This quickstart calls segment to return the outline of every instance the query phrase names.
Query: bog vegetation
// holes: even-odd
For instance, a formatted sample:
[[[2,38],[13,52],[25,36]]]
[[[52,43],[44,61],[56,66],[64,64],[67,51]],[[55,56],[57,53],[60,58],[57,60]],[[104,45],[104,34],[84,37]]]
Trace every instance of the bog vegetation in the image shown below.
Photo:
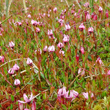
[[[0,85],[0,110],[109,110],[110,108],[110,42],[110,1],[108,0],[43,0],[0,0]]]

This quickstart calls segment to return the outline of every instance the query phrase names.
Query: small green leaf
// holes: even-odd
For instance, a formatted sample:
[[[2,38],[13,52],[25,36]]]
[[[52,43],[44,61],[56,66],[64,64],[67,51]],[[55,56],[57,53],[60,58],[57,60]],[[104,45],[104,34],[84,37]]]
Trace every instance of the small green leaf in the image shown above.
[[[14,97],[15,96],[11,95],[11,100],[14,101]]]

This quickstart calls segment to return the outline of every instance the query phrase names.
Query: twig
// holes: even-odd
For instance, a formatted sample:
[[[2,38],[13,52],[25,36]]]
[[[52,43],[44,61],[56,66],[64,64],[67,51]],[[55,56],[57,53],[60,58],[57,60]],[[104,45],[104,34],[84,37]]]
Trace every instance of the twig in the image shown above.
[[[69,6],[68,1],[66,0],[65,1],[66,3],[69,8]]]
[[[80,3],[79,5],[78,0],[76,0],[76,2],[78,5],[80,9],[82,9]]]
[[[6,79],[2,73],[1,71],[0,73],[2,76],[3,76],[7,83],[11,85],[12,87],[12,84]]]
[[[75,81],[81,74],[78,74],[75,78],[70,84],[68,87],[69,89]]]

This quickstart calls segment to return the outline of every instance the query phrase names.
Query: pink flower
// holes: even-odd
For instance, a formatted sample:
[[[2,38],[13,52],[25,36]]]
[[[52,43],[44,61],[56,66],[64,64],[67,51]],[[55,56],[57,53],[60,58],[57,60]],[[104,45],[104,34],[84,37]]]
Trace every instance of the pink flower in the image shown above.
[[[78,70],[78,74],[80,74],[82,69],[80,67]]]
[[[38,22],[34,20],[31,20],[31,24],[35,26],[39,25],[38,24]]]
[[[31,18],[31,15],[29,13],[27,17],[30,18]]]
[[[93,33],[94,30],[93,27],[89,27],[88,31],[89,33]]]
[[[100,57],[98,57],[96,61],[98,63],[101,65],[104,65]]]
[[[36,32],[39,33],[40,31],[40,30],[37,26],[36,28]]]
[[[79,55],[77,53],[76,57],[77,63],[79,60]]]
[[[64,34],[63,42],[65,42],[63,43],[69,42],[69,36]]]
[[[89,7],[89,2],[87,2],[83,5],[86,7]]]
[[[75,4],[73,4],[72,7],[75,7]]]
[[[71,100],[71,101],[75,99],[80,94],[76,91],[75,90],[70,90],[70,95],[69,95],[69,91],[66,92],[64,96],[67,100]],[[72,100],[71,99],[72,99]]]
[[[88,21],[90,18],[91,17],[89,13],[87,13],[86,18]]]
[[[107,19],[109,16],[109,14],[107,9],[105,14],[106,16]]]
[[[70,95],[75,98],[78,97],[79,93],[78,92],[74,90],[70,90]]]
[[[32,109],[30,110],[36,110],[36,104],[34,100],[33,99],[32,105]]]
[[[64,96],[67,100],[71,100],[73,96],[72,94],[71,96],[71,91],[69,96],[69,91],[67,91]]]
[[[13,70],[18,71],[20,69],[18,65],[16,63],[13,67]]]
[[[61,26],[63,25],[64,21],[63,19],[58,19],[58,23],[59,22]]]
[[[46,45],[43,49],[44,52],[46,52],[48,48]]]
[[[20,80],[19,79],[15,79],[14,84],[15,85],[17,86],[20,85]]]
[[[85,69],[79,68],[78,73],[79,74],[81,74],[83,76],[85,73]]]
[[[97,20],[97,15],[94,15],[93,20]]]
[[[18,108],[19,106],[19,110],[23,110],[23,104],[21,103],[19,103]]]
[[[100,11],[98,12],[102,12],[103,10],[104,9],[100,6],[98,10]]]
[[[55,50],[55,46],[53,45],[48,47],[48,52],[54,52]]]
[[[90,92],[91,98],[94,97],[94,94],[89,91],[89,94],[88,92],[84,92],[82,93],[85,98],[88,99],[89,95]]]
[[[2,33],[0,31],[0,36],[2,36]]]
[[[57,44],[57,47],[62,48],[64,47],[64,44],[60,42]]]
[[[31,102],[34,98],[32,92],[29,99],[28,96],[24,93],[23,95],[24,101],[22,101],[18,100],[19,103],[27,103]]]
[[[79,28],[82,32],[85,28],[85,27],[82,22],[81,25],[80,24]]]
[[[10,49],[11,47],[12,49],[15,45],[14,42],[10,41],[12,42],[9,42]]]
[[[0,62],[2,62],[3,64],[4,60],[4,56],[0,56]]]
[[[8,72],[10,75],[14,74],[15,70],[14,72],[13,68],[10,68],[8,71]]]
[[[17,22],[17,23],[20,27],[22,24],[21,22]]]
[[[32,65],[33,61],[29,58],[27,58],[27,62],[25,62],[29,65]]]
[[[24,110],[30,110],[26,108],[25,108]],[[35,110],[36,110],[36,109],[35,108]]]
[[[0,28],[1,32],[3,32],[5,30],[2,28]]]
[[[51,36],[53,35],[53,31],[52,30],[48,30],[48,35]]]
[[[65,95],[66,93],[66,87],[64,87],[58,90],[58,96],[60,96],[60,97]]]
[[[65,25],[65,30],[68,31],[71,29],[70,25],[68,24]]]
[[[110,71],[109,69],[107,74],[110,75]]]
[[[84,54],[84,49],[81,45],[81,53]]]
[[[48,17],[50,17],[50,14],[47,14]]]
[[[63,54],[61,55],[65,56],[64,52],[65,51],[61,50],[60,49],[59,54]]]
[[[55,13],[57,11],[57,7],[56,6],[53,10]]]

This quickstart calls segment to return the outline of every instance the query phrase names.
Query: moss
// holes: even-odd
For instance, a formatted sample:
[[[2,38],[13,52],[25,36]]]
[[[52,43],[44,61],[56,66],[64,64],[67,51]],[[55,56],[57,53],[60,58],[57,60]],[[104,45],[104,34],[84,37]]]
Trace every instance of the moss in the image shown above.
[[[101,105],[98,104],[94,106],[93,110],[103,110],[101,106]]]

